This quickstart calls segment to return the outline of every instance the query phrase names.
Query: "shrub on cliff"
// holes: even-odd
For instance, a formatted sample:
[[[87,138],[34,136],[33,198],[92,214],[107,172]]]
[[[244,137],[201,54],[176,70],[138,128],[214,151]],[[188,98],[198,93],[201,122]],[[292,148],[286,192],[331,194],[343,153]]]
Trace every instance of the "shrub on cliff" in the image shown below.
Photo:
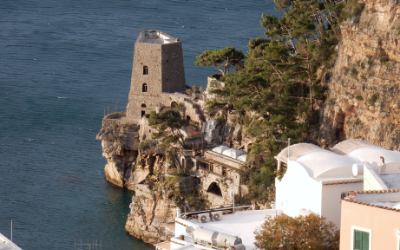
[[[185,137],[181,128],[187,124],[187,120],[183,118],[179,110],[179,107],[171,108],[166,107],[162,109],[159,113],[152,111],[148,120],[150,126],[154,126],[157,128],[157,132],[152,134],[153,139],[160,139],[161,143],[158,145],[160,149],[165,149],[169,148],[174,144],[179,144],[183,148],[187,148]]]
[[[374,93],[367,101],[369,105],[374,105],[375,102],[379,99],[379,95],[378,93]]]
[[[342,12],[340,17],[341,21],[344,21],[350,18],[354,17],[359,16],[364,8],[365,4],[363,3],[359,3],[358,0],[348,0]]]

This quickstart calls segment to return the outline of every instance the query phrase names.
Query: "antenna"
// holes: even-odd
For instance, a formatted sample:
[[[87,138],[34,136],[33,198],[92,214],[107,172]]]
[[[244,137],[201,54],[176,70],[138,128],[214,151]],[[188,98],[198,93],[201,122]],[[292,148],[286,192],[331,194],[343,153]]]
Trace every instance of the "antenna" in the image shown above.
[[[280,142],[284,142],[288,144],[287,153],[287,163],[288,165],[290,154],[290,142],[291,138],[288,138],[288,141],[281,140],[277,139],[274,141]]]

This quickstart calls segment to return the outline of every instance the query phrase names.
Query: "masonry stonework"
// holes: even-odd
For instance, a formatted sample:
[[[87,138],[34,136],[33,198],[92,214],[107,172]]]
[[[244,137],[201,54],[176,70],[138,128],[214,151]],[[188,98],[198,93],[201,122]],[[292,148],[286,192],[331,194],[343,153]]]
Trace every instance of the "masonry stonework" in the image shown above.
[[[183,60],[182,45],[180,41],[165,34],[159,31],[147,30],[143,30],[140,34],[135,44],[134,61],[132,71],[131,86],[129,96],[129,102],[127,108],[127,117],[136,121],[139,121],[143,115],[163,106],[170,106],[172,101],[176,99],[172,93],[185,92],[186,88]]]

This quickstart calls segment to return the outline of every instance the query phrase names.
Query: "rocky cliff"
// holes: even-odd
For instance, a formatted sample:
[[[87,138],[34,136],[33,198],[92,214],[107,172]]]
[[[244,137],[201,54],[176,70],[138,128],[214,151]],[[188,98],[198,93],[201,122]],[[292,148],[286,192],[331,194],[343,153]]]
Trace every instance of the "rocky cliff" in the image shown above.
[[[204,208],[204,204],[201,203],[201,197],[197,192],[196,187],[196,183],[192,177],[184,177],[156,174],[146,180],[146,184],[137,184],[135,194],[130,205],[131,210],[128,216],[125,228],[131,235],[148,243],[153,244],[168,240],[174,235],[173,231],[167,230],[174,226],[174,222],[176,215],[176,210],[177,206],[186,206],[190,204],[190,208]]]
[[[135,191],[130,207],[131,211],[128,215],[125,228],[131,235],[148,243],[154,244],[167,240],[173,235],[173,231],[170,230],[176,216],[176,206],[185,207],[188,209],[204,209],[207,205],[206,199],[201,196],[197,189],[197,183],[195,179],[189,176],[184,176],[176,166],[179,162],[175,161],[172,165],[166,160],[166,156],[155,151],[155,145],[148,141],[140,142],[138,138],[138,126],[134,124],[125,123],[117,118],[125,114],[117,113],[105,117],[103,120],[103,125],[96,139],[101,140],[103,151],[103,156],[107,159],[107,163],[105,167],[105,176],[107,180],[115,185]]]
[[[322,124],[319,133],[319,142],[322,146],[329,147],[344,139],[361,138],[377,145],[393,149],[399,149],[400,135],[400,100],[398,96],[400,92],[400,5],[398,0],[365,0],[360,2],[365,4],[362,14],[343,23],[341,27],[342,35],[342,40],[338,47],[338,56],[333,71],[326,74],[325,79],[328,85],[329,91],[326,103],[322,110]]]

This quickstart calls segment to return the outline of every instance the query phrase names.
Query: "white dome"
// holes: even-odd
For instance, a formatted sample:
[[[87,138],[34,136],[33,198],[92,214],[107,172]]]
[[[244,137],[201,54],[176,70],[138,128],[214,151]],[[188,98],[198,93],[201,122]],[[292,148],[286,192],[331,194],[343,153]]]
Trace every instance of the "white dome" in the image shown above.
[[[247,158],[247,154],[242,154],[244,155],[241,155],[236,159],[243,162],[246,162]]]
[[[236,159],[240,156],[245,154],[246,153],[240,150],[234,149],[228,148],[230,149],[224,150],[222,154],[230,157]]]
[[[225,150],[229,150],[231,148],[221,145],[219,146],[218,146],[212,149],[212,151],[222,154]]]

